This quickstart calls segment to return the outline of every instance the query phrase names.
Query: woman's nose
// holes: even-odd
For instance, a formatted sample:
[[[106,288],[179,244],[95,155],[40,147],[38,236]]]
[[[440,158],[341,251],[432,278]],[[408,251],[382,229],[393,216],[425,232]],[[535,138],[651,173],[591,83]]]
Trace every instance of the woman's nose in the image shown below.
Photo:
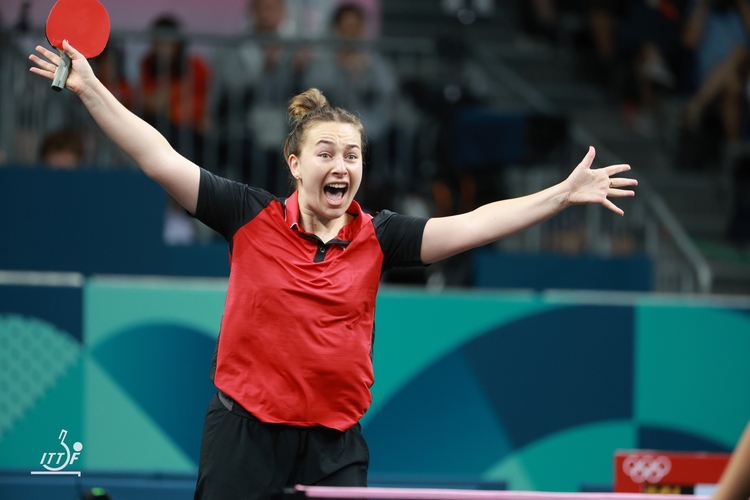
[[[334,171],[338,173],[344,173],[347,171],[344,159],[343,157],[337,157],[335,163],[335,167]]]

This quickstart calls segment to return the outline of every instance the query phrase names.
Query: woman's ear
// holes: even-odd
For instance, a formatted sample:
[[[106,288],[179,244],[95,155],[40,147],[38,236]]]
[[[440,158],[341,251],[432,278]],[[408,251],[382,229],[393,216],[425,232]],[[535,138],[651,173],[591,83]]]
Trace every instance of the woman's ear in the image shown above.
[[[297,156],[292,154],[288,158],[287,162],[292,176],[295,179],[299,181],[300,177],[299,166],[300,168],[299,161]]]

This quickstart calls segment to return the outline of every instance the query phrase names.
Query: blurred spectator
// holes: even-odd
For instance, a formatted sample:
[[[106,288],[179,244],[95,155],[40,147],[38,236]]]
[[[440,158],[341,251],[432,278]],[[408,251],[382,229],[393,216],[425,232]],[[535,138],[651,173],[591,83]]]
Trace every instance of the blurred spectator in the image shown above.
[[[587,71],[589,77],[604,86],[609,98],[621,106],[626,125],[643,136],[664,139],[663,133],[667,121],[660,97],[665,92],[678,92],[684,54],[680,40],[680,36],[687,0],[531,0],[522,4],[520,21],[529,35],[554,42],[570,41],[586,55],[593,55],[582,68]]]
[[[304,79],[304,87],[315,87],[320,89],[334,105],[340,106],[358,113],[371,141],[376,142],[384,138],[390,123],[389,106],[396,90],[396,80],[393,69],[380,55],[375,52],[366,50],[360,43],[364,40],[366,25],[365,12],[360,6],[353,4],[345,4],[338,7],[334,13],[332,24],[333,34],[343,42],[335,51],[320,51],[312,61]],[[354,42],[350,46],[346,41]]]
[[[74,123],[81,116],[75,111],[82,106],[73,101],[78,98],[70,92],[55,93],[55,99],[46,98],[50,86],[35,85],[33,75],[29,71],[28,59],[21,55],[32,51],[40,43],[38,31],[30,29],[31,2],[18,2],[19,11],[17,21],[12,19],[10,13],[5,9],[8,16],[0,30],[0,79],[3,83],[3,95],[0,99],[0,112],[2,119],[0,126],[0,163],[35,165],[41,161],[40,153],[42,142],[48,131],[60,129]],[[42,109],[45,122],[44,127],[37,121]]]
[[[619,19],[621,18],[627,5],[630,0],[527,0],[519,3],[520,22],[525,32],[531,36],[555,43],[567,38],[579,45],[592,46],[599,63],[606,69],[615,61],[615,38]]]
[[[658,99],[659,91],[664,89],[677,90],[678,78],[683,57],[680,36],[684,15],[686,0],[533,0],[525,3],[522,9],[522,21],[529,34],[555,41],[563,37],[570,38],[571,34],[562,33],[561,18],[565,16],[578,20],[580,25],[586,25],[584,37],[571,36],[585,39],[593,52],[592,76],[604,85],[610,97],[623,105],[624,116],[629,125],[645,135],[653,135],[658,130],[656,121],[661,115],[660,103]]]
[[[312,60],[304,79],[304,88],[314,87],[320,89],[334,106],[341,106],[357,114],[368,133],[368,144],[365,150],[366,180],[364,193],[377,185],[385,185],[387,180],[381,171],[387,168],[390,137],[392,133],[391,110],[396,91],[396,79],[394,71],[384,58],[363,46],[367,22],[364,9],[360,5],[346,3],[335,10],[332,20],[332,33],[341,42],[332,50],[320,50]],[[369,209],[376,210],[380,208],[366,203]]]
[[[280,195],[286,195],[288,174],[283,160],[278,153],[282,147],[287,134],[286,109],[288,99],[299,91],[299,80],[309,58],[305,49],[296,50],[288,42],[294,34],[294,23],[289,22],[284,0],[250,0],[248,9],[249,23],[247,32],[250,36],[235,47],[231,47],[218,53],[214,64],[216,75],[216,101],[219,115],[217,125],[219,134],[223,140],[220,151],[222,164],[228,167],[241,166],[240,176],[242,180]]]
[[[521,23],[527,33],[535,37],[552,42],[558,41],[558,32],[559,14],[555,0],[531,0],[520,3],[520,9]]]
[[[697,132],[708,108],[716,103],[727,144],[724,160],[731,165],[733,153],[739,150],[739,144],[742,136],[741,123],[745,100],[743,96],[750,66],[749,40],[750,26],[750,7],[746,0],[694,0],[683,36],[684,45],[694,53],[695,86],[696,90],[687,104],[684,115],[684,124],[690,131]]]
[[[68,129],[61,129],[46,136],[43,141],[40,152],[40,161],[42,165],[52,169],[65,170],[74,170],[80,168],[83,162],[84,154],[84,149],[82,137],[79,133]]]
[[[97,77],[116,98],[128,108],[132,108],[132,90],[130,85],[124,75],[123,56],[120,47],[113,44],[111,39],[105,47],[101,54],[91,61],[92,67]]]
[[[680,38],[685,8],[684,2],[679,0],[631,0],[627,4],[619,21],[615,38],[616,59],[620,69],[618,76],[619,93],[624,102],[624,116],[630,125],[638,132],[648,137],[655,137],[659,131],[665,129],[666,123],[659,96],[661,90],[677,91],[682,62],[684,58]]]
[[[152,47],[141,62],[140,71],[143,96],[144,118],[162,132],[169,141],[181,154],[200,163],[202,159],[203,143],[207,114],[207,95],[209,83],[209,66],[198,56],[188,54],[185,42],[181,38],[180,23],[173,17],[165,14],[153,23],[153,37]]]
[[[596,53],[604,67],[605,71],[611,72],[611,68],[614,63],[616,52],[616,48],[615,40],[618,21],[622,15],[627,4],[628,0],[591,0],[587,2],[587,17],[592,39]]]

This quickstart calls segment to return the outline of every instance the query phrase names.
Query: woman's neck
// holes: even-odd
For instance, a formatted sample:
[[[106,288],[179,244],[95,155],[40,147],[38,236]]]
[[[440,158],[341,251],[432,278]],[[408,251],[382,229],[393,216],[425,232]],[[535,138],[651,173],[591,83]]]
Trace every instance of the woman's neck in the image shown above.
[[[347,213],[335,219],[322,219],[314,215],[300,210],[300,220],[302,227],[306,232],[314,234],[325,243],[336,237],[339,232],[346,224],[350,222],[352,217]]]

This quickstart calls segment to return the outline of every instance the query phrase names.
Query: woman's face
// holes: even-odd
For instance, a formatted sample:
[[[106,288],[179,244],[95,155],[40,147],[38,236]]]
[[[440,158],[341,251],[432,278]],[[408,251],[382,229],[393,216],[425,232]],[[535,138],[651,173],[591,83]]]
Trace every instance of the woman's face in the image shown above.
[[[362,150],[360,133],[354,125],[346,123],[328,122],[319,122],[310,126],[304,137],[299,157],[290,154],[288,162],[292,174],[297,180],[297,187],[300,210],[321,220],[333,220],[343,216],[351,203],[360,185],[362,177]]]

